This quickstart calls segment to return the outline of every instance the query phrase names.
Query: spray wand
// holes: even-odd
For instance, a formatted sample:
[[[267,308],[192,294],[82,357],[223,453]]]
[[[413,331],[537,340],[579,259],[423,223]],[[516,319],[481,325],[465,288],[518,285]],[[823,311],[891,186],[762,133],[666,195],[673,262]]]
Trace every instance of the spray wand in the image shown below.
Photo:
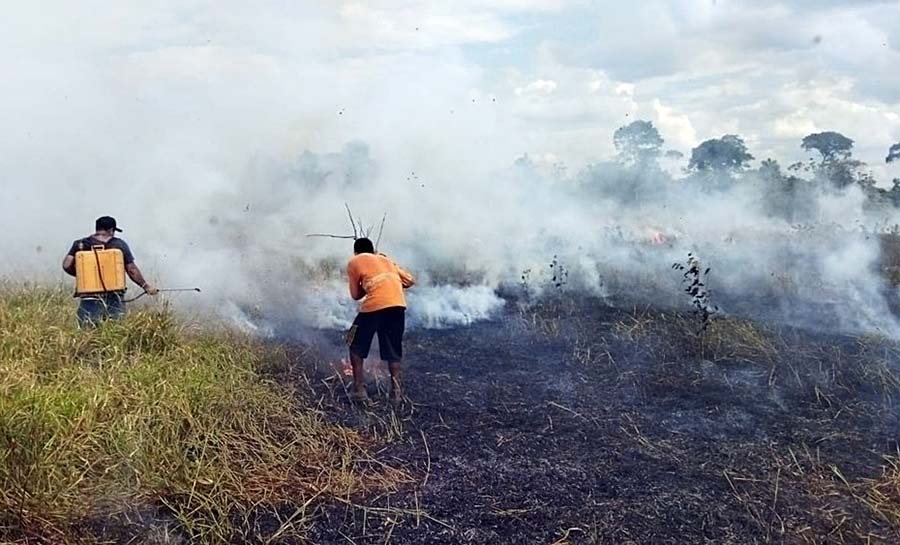
[[[164,292],[201,292],[201,290],[198,286],[193,288],[163,288],[157,290],[161,293]],[[145,295],[147,295],[147,291],[145,291],[133,298],[125,300],[126,303],[135,301],[139,299]]]

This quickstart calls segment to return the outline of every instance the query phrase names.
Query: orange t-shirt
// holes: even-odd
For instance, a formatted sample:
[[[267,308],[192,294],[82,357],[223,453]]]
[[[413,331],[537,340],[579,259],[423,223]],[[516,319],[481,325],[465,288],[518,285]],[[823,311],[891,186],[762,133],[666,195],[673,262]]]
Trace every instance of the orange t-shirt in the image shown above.
[[[348,263],[347,270],[350,294],[356,301],[365,297],[360,306],[360,312],[372,312],[386,308],[395,307],[407,307],[403,290],[415,284],[415,278],[383,254],[375,254],[365,253],[354,256]]]

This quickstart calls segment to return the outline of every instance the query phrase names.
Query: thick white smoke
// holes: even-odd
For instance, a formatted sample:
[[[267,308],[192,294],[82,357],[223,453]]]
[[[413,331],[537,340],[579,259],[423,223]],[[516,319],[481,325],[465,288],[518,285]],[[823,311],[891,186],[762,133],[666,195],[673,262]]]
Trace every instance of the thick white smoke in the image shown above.
[[[375,228],[388,213],[381,249],[420,277],[420,285],[410,293],[410,322],[416,326],[441,327],[489,318],[504,305],[496,289],[525,282],[529,290],[566,289],[589,296],[679,298],[678,279],[668,267],[693,250],[713,269],[714,290],[734,300],[757,301],[756,309],[771,304],[763,297],[797,296],[805,300],[823,299],[845,310],[840,327],[893,332],[876,271],[877,240],[860,229],[885,219],[866,212],[861,192],[816,197],[814,229],[799,228],[765,213],[754,188],[736,182],[728,192],[700,193],[675,180],[625,202],[616,190],[592,188],[576,174],[513,162],[529,144],[513,112],[502,109],[482,87],[483,76],[454,49],[390,50],[359,57],[343,55],[352,39],[325,4],[308,7],[296,24],[259,10],[191,17],[182,26],[172,12],[147,6],[86,16],[83,9],[61,4],[50,21],[37,11],[23,15],[18,26],[0,40],[9,83],[0,101],[3,191],[0,222],[11,259],[0,265],[2,275],[45,281],[70,281],[58,269],[70,241],[90,233],[95,216],[116,215],[144,270],[161,286],[202,286],[203,295],[178,298],[184,307],[218,313],[261,335],[292,327],[344,327],[355,312],[341,274],[352,249],[350,241],[307,237],[310,232],[349,233],[344,203]],[[552,280],[560,266],[568,272],[564,281]],[[790,316],[790,321],[803,322],[810,316]]]

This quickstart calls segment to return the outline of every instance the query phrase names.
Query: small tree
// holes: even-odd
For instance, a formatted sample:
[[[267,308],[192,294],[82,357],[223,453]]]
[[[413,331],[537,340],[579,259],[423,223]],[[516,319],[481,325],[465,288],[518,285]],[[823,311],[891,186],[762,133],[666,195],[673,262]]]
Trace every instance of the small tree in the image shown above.
[[[707,140],[692,150],[691,157],[687,169],[701,172],[706,171],[729,173],[740,171],[746,168],[748,163],[754,158],[748,151],[742,138],[736,135],[725,135],[721,138]]]
[[[664,141],[657,130],[650,121],[637,120],[616,130],[613,136],[613,140],[620,159],[626,164],[637,165],[644,165],[657,159],[661,154]]]
[[[780,164],[775,159],[767,158],[761,162],[759,169],[760,175],[766,178],[777,180],[783,177]]]
[[[889,148],[888,154],[885,160],[886,163],[890,163],[896,160],[900,159],[900,141]]]
[[[900,207],[900,178],[894,178],[892,182],[892,187],[888,193],[890,199],[892,203],[895,207]]]
[[[854,144],[853,140],[839,133],[830,131],[811,134],[803,138],[801,146],[804,150],[811,151],[816,151],[821,154],[823,163],[841,159],[848,159],[852,152],[852,148]]]
[[[719,312],[719,308],[711,302],[710,292],[707,286],[707,277],[711,269],[706,267],[705,271],[698,257],[689,252],[686,263],[677,262],[672,265],[673,269],[683,272],[682,282],[685,286],[684,290],[690,297],[698,325],[697,335],[706,332],[713,316]]]
[[[791,222],[803,221],[814,216],[818,201],[814,198],[815,186],[809,182],[784,171],[776,160],[768,158],[761,162],[760,166],[753,174],[762,192],[761,201],[767,213],[772,216],[779,217]],[[794,170],[790,166],[788,170]]]
[[[818,178],[829,182],[838,189],[842,189],[854,184],[858,184],[866,188],[874,187],[874,179],[867,173],[863,171],[864,163],[852,157],[853,140],[837,132],[828,131],[807,135],[802,141],[801,146],[804,150],[817,152],[820,156],[820,161],[817,165],[811,160],[808,170],[812,170]]]

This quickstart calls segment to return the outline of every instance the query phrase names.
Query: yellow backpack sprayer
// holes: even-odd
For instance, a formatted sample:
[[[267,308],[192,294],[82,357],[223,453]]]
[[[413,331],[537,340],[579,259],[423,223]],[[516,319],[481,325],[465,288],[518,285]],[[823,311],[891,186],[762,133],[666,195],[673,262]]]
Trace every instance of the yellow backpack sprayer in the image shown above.
[[[108,249],[101,245],[95,245],[88,249],[84,249],[84,243],[75,254],[76,287],[74,297],[89,297],[112,293],[123,293],[127,290],[126,281],[126,274],[123,251],[115,248]],[[201,288],[161,288],[158,292],[201,292]],[[133,298],[124,300],[124,302],[132,302],[146,295],[146,291]]]
[[[82,250],[75,253],[76,286],[75,297],[81,297],[126,291],[126,276],[123,252],[118,249],[107,249],[103,246],[94,246],[88,250]]]

